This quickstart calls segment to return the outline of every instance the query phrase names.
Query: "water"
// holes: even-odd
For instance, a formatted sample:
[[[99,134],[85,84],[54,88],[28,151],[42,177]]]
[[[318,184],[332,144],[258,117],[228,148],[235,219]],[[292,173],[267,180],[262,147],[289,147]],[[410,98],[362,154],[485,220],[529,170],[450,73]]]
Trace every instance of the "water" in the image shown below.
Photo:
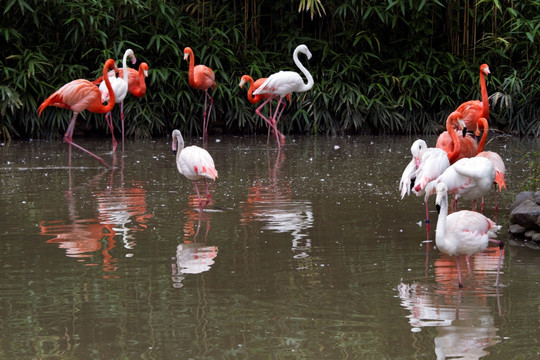
[[[499,238],[506,242],[500,288],[494,286],[499,250],[495,246],[471,259],[471,272],[463,262],[464,289],[458,290],[455,262],[426,243],[423,202],[414,196],[399,200],[398,184],[401,173],[410,159],[410,146],[415,138],[403,137],[289,138],[280,155],[273,147],[267,151],[266,138],[210,138],[209,149],[220,175],[210,186],[212,202],[199,214],[193,184],[177,173],[169,139],[127,142],[125,152],[110,153],[109,140],[77,140],[116,167],[106,171],[98,162],[74,148],[69,169],[67,145],[59,142],[16,142],[0,146],[1,199],[0,234],[2,265],[0,308],[0,359],[330,359],[493,358],[534,358],[540,355],[540,252],[507,237],[509,208],[528,174],[524,152],[540,149],[537,140],[497,137],[486,148],[498,152],[506,162],[508,190],[499,195],[499,212],[493,212],[493,194],[488,195],[485,214],[503,226]],[[435,211],[430,237],[434,239]],[[436,139],[429,136],[426,140],[432,147]]]

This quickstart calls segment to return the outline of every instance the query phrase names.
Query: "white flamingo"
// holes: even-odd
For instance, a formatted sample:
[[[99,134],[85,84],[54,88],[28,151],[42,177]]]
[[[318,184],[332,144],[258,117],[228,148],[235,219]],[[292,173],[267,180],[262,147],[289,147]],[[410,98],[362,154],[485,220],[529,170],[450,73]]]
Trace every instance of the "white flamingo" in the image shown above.
[[[124,119],[123,102],[128,92],[128,76],[127,59],[129,56],[132,60],[132,64],[136,64],[136,59],[132,48],[125,51],[123,58],[123,77],[116,77],[116,74],[109,74],[109,80],[115,96],[115,103],[120,105],[121,116],[122,132],[122,145],[124,142]],[[111,112],[107,112],[105,116],[112,134],[113,144],[113,151],[117,148],[117,143],[114,136]],[[99,89],[101,93],[101,98],[102,102],[109,101],[109,92],[103,81],[99,86]]]
[[[215,167],[213,159],[209,153],[204,149],[197,146],[192,146],[184,147],[184,140],[179,130],[175,129],[172,133],[172,149],[176,156],[176,163],[178,171],[188,179],[193,181],[196,191],[199,203],[199,210],[202,211],[203,207],[196,180],[203,179],[207,198],[205,206],[209,203],[210,197],[207,184],[207,179],[214,180],[218,177],[218,173]]]
[[[497,231],[502,227],[478,212],[466,210],[459,211],[448,215],[448,189],[446,183],[438,183],[436,189],[436,204],[439,215],[437,223],[435,241],[438,249],[445,254],[452,256],[456,256],[456,262],[458,273],[458,284],[460,288],[463,287],[459,261],[459,256],[464,255],[469,256],[485,250],[488,245],[489,241],[498,243],[500,248],[504,246],[503,242],[495,240]],[[500,253],[496,282],[496,286],[498,286],[500,268],[502,260],[502,250]]]
[[[295,92],[305,92],[311,89],[314,84],[314,80],[312,76],[306,68],[302,64],[298,58],[298,54],[302,53],[306,55],[308,60],[311,59],[312,55],[307,46],[303,44],[296,47],[293,54],[293,60],[296,65],[308,80],[306,84],[299,73],[292,71],[280,71],[271,75],[260,87],[253,92],[253,95],[271,94],[271,96],[267,99],[256,109],[256,113],[264,119],[266,119],[261,113],[261,109],[274,98],[278,96],[280,97],[273,117],[267,122],[272,124],[275,132],[278,145],[280,149],[280,141],[277,129],[277,124],[282,113],[277,114],[280,108],[281,102],[286,95]]]
[[[411,188],[418,197],[424,194],[424,190],[428,183],[438,178],[450,165],[447,154],[444,150],[437,148],[428,148],[424,140],[418,139],[412,144],[411,149],[412,159],[403,172],[400,182],[399,188],[401,192],[402,200],[406,194],[409,195]],[[428,196],[425,197],[426,217],[426,227],[429,237],[429,217]]]
[[[434,181],[428,184],[425,189],[426,197],[436,192],[436,186],[440,183],[446,184],[449,193],[455,195],[455,203],[460,196],[467,200],[474,200],[473,210],[476,205],[476,199],[481,198],[490,190],[495,178],[495,170],[492,162],[488,159],[484,157],[475,157],[471,158],[464,158],[459,160],[449,167]]]

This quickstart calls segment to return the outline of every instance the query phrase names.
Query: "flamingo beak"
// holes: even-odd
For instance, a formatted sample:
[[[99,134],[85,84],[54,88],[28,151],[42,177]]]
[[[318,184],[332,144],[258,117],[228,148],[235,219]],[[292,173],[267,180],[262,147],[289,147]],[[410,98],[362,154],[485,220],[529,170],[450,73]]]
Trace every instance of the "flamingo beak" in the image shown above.
[[[436,204],[436,209],[438,214],[440,214],[440,205],[438,204]]]

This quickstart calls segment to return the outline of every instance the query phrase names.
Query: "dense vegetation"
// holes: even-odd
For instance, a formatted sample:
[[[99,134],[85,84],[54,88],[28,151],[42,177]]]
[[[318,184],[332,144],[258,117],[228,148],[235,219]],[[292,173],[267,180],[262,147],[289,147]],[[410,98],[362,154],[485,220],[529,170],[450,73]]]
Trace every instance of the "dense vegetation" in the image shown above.
[[[127,136],[164,135],[176,126],[195,135],[201,132],[203,93],[189,88],[187,81],[187,64],[183,59],[183,47],[192,46],[197,62],[213,67],[219,85],[213,93],[215,101],[211,123],[227,133],[251,133],[265,130],[262,122],[254,113],[254,106],[246,101],[246,89],[239,89],[238,84],[243,73],[256,78],[266,76],[280,69],[295,69],[291,54],[296,44],[305,43],[314,55],[310,61],[302,60],[314,76],[316,84],[310,92],[294,96],[281,121],[284,132],[334,134],[371,132],[400,133],[433,132],[462,101],[479,98],[479,64],[489,63],[492,74],[488,79],[488,91],[491,96],[491,126],[507,132],[540,136],[540,0],[474,0],[429,1],[421,0],[266,0],[188,0],[184,1],[140,0],[5,0],[0,28],[0,66],[2,77],[0,88],[0,131],[3,137],[55,137],[63,134],[71,115],[70,110],[49,108],[38,118],[36,109],[43,100],[62,85],[76,78],[94,79],[100,75],[104,61],[110,57],[121,59],[127,47],[134,50],[138,60],[150,64],[147,95],[141,99],[128,97],[125,104]],[[85,112],[79,116],[79,124],[104,135],[107,129],[104,116]]]

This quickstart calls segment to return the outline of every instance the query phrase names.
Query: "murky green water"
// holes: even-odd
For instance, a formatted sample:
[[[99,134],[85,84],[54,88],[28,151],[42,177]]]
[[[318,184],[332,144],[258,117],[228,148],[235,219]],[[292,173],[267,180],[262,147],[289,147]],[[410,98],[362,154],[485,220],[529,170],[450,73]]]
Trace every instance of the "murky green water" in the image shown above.
[[[540,252],[507,238],[509,208],[527,174],[523,153],[540,149],[536,140],[499,137],[486,147],[501,154],[506,163],[508,190],[499,196],[499,212],[493,212],[493,195],[488,196],[486,215],[504,225],[499,237],[507,243],[499,288],[494,287],[499,248],[493,247],[471,259],[471,272],[464,272],[464,289],[458,290],[455,262],[427,244],[422,200],[413,196],[400,200],[397,187],[403,169],[410,159],[410,146],[414,138],[374,137],[327,138],[289,138],[279,156],[275,149],[266,150],[266,138],[220,138],[218,143],[211,136],[209,147],[220,176],[210,187],[213,202],[199,214],[193,184],[178,174],[168,140],[127,142],[125,152],[110,153],[110,142],[78,139],[79,143],[116,165],[113,170],[105,170],[93,159],[74,148],[72,155],[72,167],[68,169],[68,145],[58,142],[17,142],[0,146],[0,253],[2,257],[0,284],[0,359],[334,359],[491,358],[535,358],[540,356]],[[425,139],[433,147],[435,137]],[[434,220],[430,237],[434,238]]]

